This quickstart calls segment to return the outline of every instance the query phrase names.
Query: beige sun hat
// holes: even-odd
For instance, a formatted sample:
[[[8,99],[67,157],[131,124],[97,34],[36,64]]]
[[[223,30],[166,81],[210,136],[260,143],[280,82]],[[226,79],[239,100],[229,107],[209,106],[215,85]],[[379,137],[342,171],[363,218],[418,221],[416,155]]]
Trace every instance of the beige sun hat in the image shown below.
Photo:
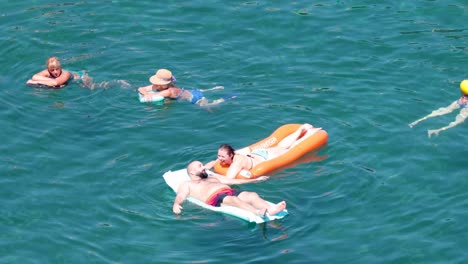
[[[174,81],[175,78],[173,77],[172,72],[166,69],[159,69],[156,73],[155,75],[151,76],[149,80],[152,84],[157,85],[166,85]]]

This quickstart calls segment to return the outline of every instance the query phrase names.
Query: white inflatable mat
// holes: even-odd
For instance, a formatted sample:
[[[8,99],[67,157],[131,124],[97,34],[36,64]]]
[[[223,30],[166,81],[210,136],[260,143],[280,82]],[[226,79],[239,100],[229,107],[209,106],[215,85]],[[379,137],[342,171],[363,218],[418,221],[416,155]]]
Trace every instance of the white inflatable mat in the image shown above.
[[[289,214],[286,209],[280,212],[275,215],[263,217],[258,216],[250,212],[236,207],[228,206],[215,207],[207,204],[204,202],[194,198],[188,196],[189,201],[202,207],[214,211],[219,212],[233,216],[244,220],[249,222],[262,223],[277,219],[283,218],[285,216]],[[174,171],[169,171],[164,173],[163,177],[165,181],[174,192],[177,192],[179,186],[182,182],[190,180],[190,179],[185,169]]]

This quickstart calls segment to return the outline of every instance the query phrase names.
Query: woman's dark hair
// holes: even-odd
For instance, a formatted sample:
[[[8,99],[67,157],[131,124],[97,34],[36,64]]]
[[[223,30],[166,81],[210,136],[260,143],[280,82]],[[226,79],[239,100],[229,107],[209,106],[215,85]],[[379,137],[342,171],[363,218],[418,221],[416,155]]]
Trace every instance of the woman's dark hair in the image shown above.
[[[231,145],[227,144],[222,144],[219,148],[219,150],[224,150],[226,151],[228,155],[232,156],[236,153],[234,153],[235,151]]]

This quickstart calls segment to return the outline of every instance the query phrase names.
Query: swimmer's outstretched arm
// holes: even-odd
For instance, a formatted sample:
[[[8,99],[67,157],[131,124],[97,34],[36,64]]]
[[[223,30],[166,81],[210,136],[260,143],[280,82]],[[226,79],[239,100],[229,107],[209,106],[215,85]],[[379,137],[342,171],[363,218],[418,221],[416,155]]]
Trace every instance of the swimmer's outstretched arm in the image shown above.
[[[433,135],[439,136],[437,135],[442,131],[446,130],[464,122],[465,120],[468,116],[468,109],[464,108],[464,110],[463,108],[457,116],[456,115],[455,121],[451,122],[448,126],[443,127],[439,129],[433,130],[428,130],[428,137],[430,137]]]
[[[201,92],[203,92],[215,90],[223,90],[224,88],[224,86],[216,86],[211,88],[205,89],[200,89]]]
[[[447,114],[458,108],[459,108],[458,101],[454,101],[452,104],[447,107],[443,107],[433,111],[432,113],[409,124],[409,128],[410,126],[411,128],[418,123],[431,117],[433,117]]]

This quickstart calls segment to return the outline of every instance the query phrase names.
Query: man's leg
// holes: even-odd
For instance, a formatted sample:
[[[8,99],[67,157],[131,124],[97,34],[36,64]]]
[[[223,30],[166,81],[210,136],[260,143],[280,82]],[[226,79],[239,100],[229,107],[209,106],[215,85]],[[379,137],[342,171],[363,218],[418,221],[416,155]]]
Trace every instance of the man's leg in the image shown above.
[[[257,215],[263,215],[265,212],[266,208],[265,208],[261,210],[255,207],[236,196],[226,196],[223,200],[221,204],[221,206],[232,206],[249,211],[250,212]]]
[[[239,199],[251,205],[255,208],[259,210],[260,210],[260,214],[264,214],[266,209],[269,214],[273,215],[285,209],[286,207],[286,202],[283,201],[274,205],[272,205],[260,197],[257,193],[253,192],[249,192],[243,191],[245,192],[241,192],[238,196]]]

